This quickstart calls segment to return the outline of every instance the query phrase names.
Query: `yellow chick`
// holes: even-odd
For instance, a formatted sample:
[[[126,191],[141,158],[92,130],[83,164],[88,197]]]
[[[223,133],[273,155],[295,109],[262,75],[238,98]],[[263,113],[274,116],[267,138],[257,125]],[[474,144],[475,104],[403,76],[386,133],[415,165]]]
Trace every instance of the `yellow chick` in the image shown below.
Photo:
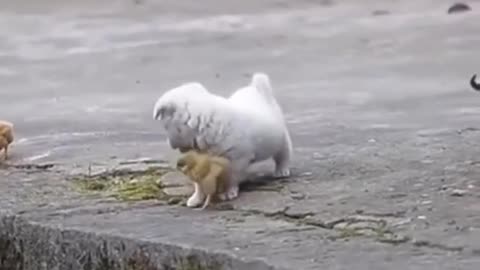
[[[9,122],[0,120],[0,151],[4,150],[4,159],[8,159],[8,149],[9,145],[13,142],[14,139],[13,134],[13,124]]]
[[[203,192],[207,197],[201,209],[203,210],[210,205],[213,197],[217,194],[226,190],[228,184],[230,172],[229,174],[230,161],[228,159],[218,156],[212,156],[208,154],[195,151],[187,151],[177,162],[177,168],[190,178],[190,180],[198,184]]]

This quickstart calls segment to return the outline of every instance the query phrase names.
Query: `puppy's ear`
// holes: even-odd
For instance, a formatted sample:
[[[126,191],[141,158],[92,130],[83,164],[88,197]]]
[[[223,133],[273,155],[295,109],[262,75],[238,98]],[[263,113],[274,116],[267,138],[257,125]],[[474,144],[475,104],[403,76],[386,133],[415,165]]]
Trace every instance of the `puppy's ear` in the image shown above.
[[[176,111],[176,106],[173,104],[162,104],[164,105],[157,106],[156,105],[154,109],[153,116],[154,120],[162,120],[169,117],[172,117],[173,115]]]

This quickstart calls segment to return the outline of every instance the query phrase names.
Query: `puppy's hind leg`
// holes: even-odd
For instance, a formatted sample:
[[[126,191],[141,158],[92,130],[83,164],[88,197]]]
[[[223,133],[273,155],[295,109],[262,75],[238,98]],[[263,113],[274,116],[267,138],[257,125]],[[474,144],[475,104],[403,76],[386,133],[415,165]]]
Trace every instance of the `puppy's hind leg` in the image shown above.
[[[222,201],[225,201],[232,200],[238,197],[239,193],[239,184],[237,180],[232,180],[235,179],[233,176],[229,179],[231,179],[225,191],[221,193],[218,194],[218,198]]]
[[[285,127],[284,143],[280,151],[276,154],[273,157],[275,164],[275,168],[274,177],[278,178],[289,177],[290,175],[290,161],[292,154],[292,144],[290,136],[288,130],[287,131]]]
[[[222,193],[218,196],[220,200],[224,201],[228,200],[232,200],[238,197],[239,193],[239,184],[247,178],[247,170],[250,163],[251,158],[244,158],[246,159],[236,160],[232,162],[231,174],[230,176],[229,183],[226,185],[227,187],[226,191]]]

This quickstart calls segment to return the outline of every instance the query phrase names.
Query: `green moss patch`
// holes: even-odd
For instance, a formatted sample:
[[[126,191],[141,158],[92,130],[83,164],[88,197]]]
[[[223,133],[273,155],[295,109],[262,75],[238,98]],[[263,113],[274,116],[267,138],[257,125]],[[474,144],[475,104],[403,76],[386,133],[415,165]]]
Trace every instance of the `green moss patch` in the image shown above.
[[[174,201],[181,201],[182,196],[176,200],[175,196],[170,196],[163,191],[164,186],[162,184],[160,180],[162,176],[168,172],[173,170],[162,167],[151,167],[141,171],[135,171],[126,169],[109,171],[94,175],[80,175],[73,178],[76,187],[80,192],[99,194],[115,198],[122,201],[137,201],[157,199],[157,200]]]

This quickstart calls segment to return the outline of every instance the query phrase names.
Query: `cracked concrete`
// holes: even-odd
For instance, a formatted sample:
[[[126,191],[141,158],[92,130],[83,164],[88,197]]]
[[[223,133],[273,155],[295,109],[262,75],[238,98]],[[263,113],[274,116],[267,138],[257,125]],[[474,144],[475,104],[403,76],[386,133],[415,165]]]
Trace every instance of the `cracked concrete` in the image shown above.
[[[453,1],[442,0],[398,1],[311,1],[244,1],[232,3],[218,0],[199,1],[62,1],[0,0],[0,82],[0,117],[15,123],[16,140],[11,149],[11,160],[0,168],[0,269],[36,270],[65,269],[374,269],[477,269],[480,262],[480,184],[479,179],[480,134],[478,126],[480,96],[467,85],[471,75],[480,72],[477,56],[480,45],[477,20],[480,4],[471,0],[469,12],[446,14]],[[197,211],[161,200],[122,202],[106,196],[78,192],[69,178],[80,173],[91,174],[121,169],[141,169],[172,164],[178,154],[167,148],[161,128],[151,118],[151,106],[162,92],[182,82],[198,79],[213,91],[225,95],[248,82],[248,75],[259,70],[269,73],[292,132],[295,149],[292,178],[275,181],[260,176],[255,183],[244,186],[238,199],[208,211]],[[253,173],[264,174],[272,165],[266,163],[258,166]],[[176,187],[178,179],[170,175],[167,181]]]

